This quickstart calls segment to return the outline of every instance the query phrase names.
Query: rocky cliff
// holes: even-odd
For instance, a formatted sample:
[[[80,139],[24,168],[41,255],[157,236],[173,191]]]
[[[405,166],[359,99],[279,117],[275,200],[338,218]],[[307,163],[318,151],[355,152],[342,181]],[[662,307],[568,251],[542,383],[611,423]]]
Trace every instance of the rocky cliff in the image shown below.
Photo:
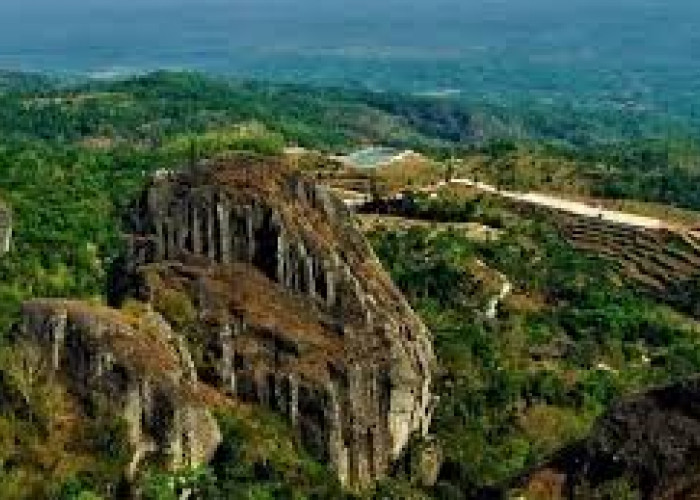
[[[202,164],[181,174],[163,173],[153,179],[130,217],[130,271],[138,277],[140,298],[158,306],[171,302],[174,296],[196,313],[187,330],[198,377],[233,397],[266,406],[286,416],[297,430],[308,449],[334,467],[344,485],[362,487],[386,473],[391,462],[399,456],[413,434],[426,434],[434,401],[430,391],[434,358],[429,333],[385,273],[345,207],[326,190],[287,168],[281,160],[237,156]]]
[[[7,207],[0,201],[0,255],[9,252],[12,232],[12,222],[11,213],[8,207]]]
[[[138,317],[91,304],[56,300],[26,302],[23,308],[24,321],[21,330],[24,340],[38,346],[47,369],[80,401],[86,414],[94,413],[99,406],[113,415],[123,418],[127,422],[129,443],[133,456],[126,475],[133,476],[143,459],[156,460],[172,469],[196,466],[207,462],[213,455],[221,439],[218,427],[209,410],[213,403],[210,389],[200,383],[188,352],[181,340],[157,314],[149,311]]]

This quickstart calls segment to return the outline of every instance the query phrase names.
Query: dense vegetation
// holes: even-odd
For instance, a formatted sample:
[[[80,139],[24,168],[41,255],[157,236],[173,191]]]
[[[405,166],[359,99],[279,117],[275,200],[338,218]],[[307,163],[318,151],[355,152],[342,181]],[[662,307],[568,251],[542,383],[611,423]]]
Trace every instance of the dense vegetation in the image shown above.
[[[576,147],[529,142],[500,141],[471,149],[456,169],[456,173],[485,180],[505,188],[527,191],[536,190],[612,200],[628,200],[666,205],[672,207],[695,210],[700,209],[700,191],[696,187],[700,178],[700,156],[696,141],[687,137],[648,139],[604,145],[587,145]]]
[[[277,154],[288,143],[333,152],[371,143],[410,147],[443,158],[452,153],[462,156],[461,172],[522,189],[544,188],[584,195],[659,202],[698,210],[699,153],[693,141],[670,137],[642,142],[626,129],[627,119],[592,113],[589,124],[565,126],[560,118],[524,121],[490,109],[473,109],[458,101],[268,84],[214,80],[193,74],[160,73],[117,82],[65,85],[25,75],[6,75],[0,90],[0,197],[13,208],[16,234],[11,253],[0,259],[0,331],[4,343],[18,317],[20,301],[33,297],[78,297],[106,300],[111,270],[122,254],[121,215],[150,172],[235,148]],[[439,385],[441,398],[433,430],[443,446],[446,460],[438,485],[431,492],[419,489],[405,472],[378,487],[377,498],[458,498],[500,486],[540,462],[562,446],[585,436],[593,421],[614,398],[633,390],[694,373],[700,369],[700,345],[695,321],[654,302],[620,280],[612,265],[569,248],[544,219],[526,218],[484,197],[420,201],[418,216],[441,220],[476,221],[502,229],[497,242],[477,241],[461,233],[425,229],[377,231],[372,237],[379,256],[434,332],[442,369]],[[65,398],[46,380],[30,392],[5,364],[0,399],[8,403],[0,416],[0,443],[13,443],[0,458],[0,482],[16,487],[11,494],[79,498],[110,494],[125,456],[118,446],[121,423],[96,421],[104,433],[89,427],[81,443],[65,443],[59,411],[49,405]],[[304,455],[282,424],[270,416],[221,415],[227,441],[211,468],[174,478],[154,470],[142,478],[145,498],[174,499],[178,488],[190,488],[209,498],[339,498],[338,486],[323,467]],[[495,269],[514,282],[515,292],[501,305],[497,319],[484,318],[482,297],[490,292]],[[599,131],[614,129],[630,142],[600,145]],[[38,444],[51,435],[45,454]],[[70,457],[60,467],[56,457]]]
[[[427,229],[376,233],[374,239],[378,253],[435,334],[438,354],[442,362],[441,401],[434,429],[444,442],[447,461],[438,492],[475,491],[505,482],[546,459],[560,447],[584,436],[592,423],[615,397],[641,388],[696,373],[700,367],[700,344],[696,322],[648,299],[620,279],[614,267],[602,260],[576,252],[560,239],[555,229],[546,221],[533,216],[526,219],[487,198],[476,196],[466,203],[463,196],[459,200],[445,199],[421,202],[419,213],[437,220],[471,220],[501,225],[503,232],[497,242],[477,242],[456,231],[438,231]],[[475,274],[468,270],[475,259],[513,279],[515,291],[502,305],[497,320],[488,320],[473,304]]]

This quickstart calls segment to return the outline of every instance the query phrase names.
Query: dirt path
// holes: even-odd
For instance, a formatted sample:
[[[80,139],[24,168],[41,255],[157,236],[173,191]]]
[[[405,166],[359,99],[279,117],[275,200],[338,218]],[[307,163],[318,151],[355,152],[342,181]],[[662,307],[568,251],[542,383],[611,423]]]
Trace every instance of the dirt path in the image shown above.
[[[533,192],[529,193],[501,190],[491,185],[469,179],[453,179],[449,184],[444,181],[436,185],[434,189],[445,187],[451,184],[468,186],[506,198],[515,200],[534,205],[542,206],[586,217],[595,218],[613,223],[648,229],[662,229],[668,227],[667,223],[659,219],[611,210],[577,201],[573,201],[555,196]]]
[[[490,300],[487,308],[485,312],[485,316],[489,319],[495,319],[498,314],[498,309],[501,303],[510,295],[513,290],[513,286],[512,284],[505,275],[499,272],[499,276],[502,281],[502,285],[499,294],[495,296]]]
[[[505,198],[586,217],[599,219],[608,222],[640,228],[657,230],[668,228],[672,225],[663,220],[609,209],[579,201],[575,201],[547,194],[532,192],[521,192],[504,190],[488,184],[464,178],[456,178],[448,183],[443,181],[435,185],[424,188],[421,192],[434,193],[439,189],[452,185],[460,185],[467,186]],[[343,196],[345,203],[352,208],[356,208],[368,202],[368,196],[357,193],[353,197]]]

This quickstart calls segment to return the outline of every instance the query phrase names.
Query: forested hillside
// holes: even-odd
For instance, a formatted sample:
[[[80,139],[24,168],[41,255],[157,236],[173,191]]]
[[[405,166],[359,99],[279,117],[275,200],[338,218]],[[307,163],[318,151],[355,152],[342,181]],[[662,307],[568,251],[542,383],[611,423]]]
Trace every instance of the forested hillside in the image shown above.
[[[127,452],[121,448],[122,423],[95,419],[77,443],[66,440],[70,426],[53,415],[72,415],[73,408],[58,406],[63,396],[45,380],[23,380],[10,345],[17,332],[21,301],[39,297],[68,297],[103,303],[110,299],[124,255],[124,217],[152,172],[192,165],[198,159],[236,150],[276,156],[292,144],[330,155],[373,144],[414,149],[434,160],[435,176],[441,178],[449,168],[442,161],[452,157],[453,173],[517,189],[550,191],[587,199],[596,198],[694,222],[700,209],[700,152],[691,128],[644,113],[474,105],[465,100],[215,79],[196,74],[163,72],[117,81],[68,82],[12,72],[0,76],[0,200],[12,208],[13,236],[10,253],[0,256],[0,399],[5,403],[0,411],[0,481],[8,498],[110,498],[118,495]],[[474,193],[440,193],[435,198],[419,197],[413,216],[427,225],[413,228],[378,224],[368,231],[378,256],[434,334],[440,368],[437,385],[440,401],[431,431],[440,444],[443,461],[435,485],[417,484],[411,455],[368,497],[380,498],[475,498],[500,491],[566,446],[586,437],[595,421],[613,401],[626,394],[695,374],[700,368],[698,320],[656,300],[621,276],[615,265],[592,254],[573,250],[547,218],[520,212],[494,198]],[[225,442],[211,467],[173,476],[155,467],[141,478],[144,498],[171,499],[188,487],[200,498],[338,498],[345,495],[323,465],[309,458],[284,423],[268,415],[243,411],[219,416]],[[493,239],[476,238],[444,223],[476,224],[499,236]],[[632,477],[626,484],[601,485],[601,494],[616,498],[614,488],[638,489]],[[483,312],[507,279],[511,291],[494,305],[494,315]],[[174,300],[176,318],[192,312]],[[317,172],[330,162],[319,154]],[[136,303],[125,314],[140,314]]]

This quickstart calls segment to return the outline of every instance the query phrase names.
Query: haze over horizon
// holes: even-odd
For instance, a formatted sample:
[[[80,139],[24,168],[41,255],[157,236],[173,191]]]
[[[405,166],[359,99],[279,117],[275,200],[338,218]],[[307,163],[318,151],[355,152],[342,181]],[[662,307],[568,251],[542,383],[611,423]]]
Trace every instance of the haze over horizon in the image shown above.
[[[681,81],[693,81],[696,75],[693,62],[700,51],[700,4],[686,0],[625,0],[612,3],[601,0],[576,0],[564,3],[547,0],[479,0],[466,3],[456,0],[390,0],[382,2],[359,0],[351,4],[337,0],[148,0],[115,2],[107,0],[65,0],[59,3],[48,0],[4,0],[0,5],[0,68],[107,76],[159,69],[189,69],[248,77],[328,84],[357,85],[380,89],[395,88],[412,91],[473,90],[488,93],[506,87],[522,91],[565,91],[570,78],[589,80],[599,93],[610,90],[609,79],[621,76],[626,83],[614,92],[651,92],[662,75],[674,74]]]

